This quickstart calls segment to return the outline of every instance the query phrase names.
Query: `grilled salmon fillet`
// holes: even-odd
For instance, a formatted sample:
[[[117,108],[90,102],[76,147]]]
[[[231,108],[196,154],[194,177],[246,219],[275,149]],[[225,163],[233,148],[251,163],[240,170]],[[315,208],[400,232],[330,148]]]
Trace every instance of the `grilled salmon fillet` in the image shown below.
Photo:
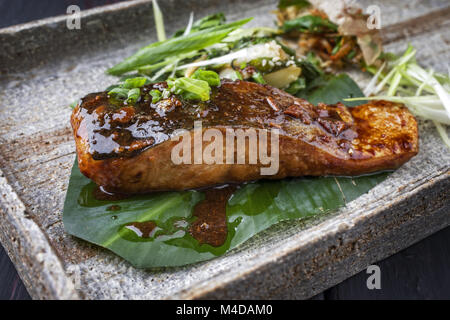
[[[79,168],[83,174],[110,192],[131,193],[141,193],[159,190],[180,190],[229,183],[236,183],[264,178],[279,179],[286,177],[334,175],[350,176],[397,168],[418,153],[418,130],[415,118],[403,105],[384,101],[376,101],[350,109],[341,104],[331,105],[320,104],[315,106],[304,100],[272,87],[244,81],[234,81],[222,80],[221,86],[212,89],[211,98],[208,102],[186,101],[175,95],[153,104],[148,92],[153,89],[162,90],[168,86],[164,82],[141,87],[141,99],[135,105],[127,105],[108,96],[106,92],[92,93],[83,98],[72,113],[71,122],[76,143]],[[193,141],[194,121],[202,120],[202,129],[214,128],[223,132],[231,128],[279,129],[279,168],[275,175],[261,176],[262,164],[175,164],[171,159],[172,148],[180,143],[171,139],[177,129],[186,129]],[[205,147],[211,142],[202,142]]]

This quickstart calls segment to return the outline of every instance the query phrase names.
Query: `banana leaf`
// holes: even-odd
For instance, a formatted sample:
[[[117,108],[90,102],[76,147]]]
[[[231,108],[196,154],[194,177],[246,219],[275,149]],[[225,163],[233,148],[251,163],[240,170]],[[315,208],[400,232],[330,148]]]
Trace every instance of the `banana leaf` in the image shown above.
[[[226,209],[228,235],[223,245],[216,247],[206,244],[201,244],[188,233],[188,228],[196,220],[192,215],[194,206],[204,198],[203,191],[163,192],[136,196],[122,200],[112,201],[98,200],[92,195],[96,185],[81,174],[75,160],[71,175],[63,212],[63,220],[66,231],[72,235],[108,249],[122,257],[136,267],[141,268],[180,266],[208,260],[221,255],[236,247],[260,232],[279,222],[292,219],[301,219],[329,213],[361,195],[386,178],[386,173],[351,178],[347,177],[330,177],[287,179],[276,181],[262,181],[245,184],[238,188],[228,201]],[[164,236],[153,238],[139,238],[134,231],[125,227],[133,223],[153,221]],[[187,222],[183,227],[175,227],[177,221]]]

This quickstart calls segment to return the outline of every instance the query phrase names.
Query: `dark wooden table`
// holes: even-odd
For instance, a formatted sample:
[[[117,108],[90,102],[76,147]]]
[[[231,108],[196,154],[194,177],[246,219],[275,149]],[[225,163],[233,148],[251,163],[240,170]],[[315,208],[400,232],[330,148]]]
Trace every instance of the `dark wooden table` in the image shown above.
[[[381,290],[367,290],[366,282],[369,275],[364,272],[359,273],[336,286],[312,298],[329,300],[342,299],[450,299],[450,226],[418,243],[378,263],[381,271]],[[125,0],[42,0],[38,1],[28,0],[0,0],[0,28],[33,20],[65,13],[68,6],[72,4],[79,5],[82,10],[102,5],[118,2]],[[0,299],[31,299],[28,294],[7,254],[0,245]]]

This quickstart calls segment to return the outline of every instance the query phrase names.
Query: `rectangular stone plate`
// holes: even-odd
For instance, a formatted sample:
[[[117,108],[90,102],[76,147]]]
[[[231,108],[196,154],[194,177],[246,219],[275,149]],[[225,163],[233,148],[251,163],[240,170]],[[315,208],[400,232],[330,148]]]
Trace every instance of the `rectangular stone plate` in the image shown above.
[[[192,298],[308,298],[346,279],[369,265],[398,251],[450,224],[450,174],[450,152],[441,141],[432,123],[420,121],[420,154],[395,172],[383,183],[337,212],[314,220],[282,223],[260,234],[226,255],[210,261],[178,268],[162,268],[154,270],[138,270],[108,251],[67,235],[60,219],[75,148],[69,127],[70,103],[90,92],[103,90],[117,79],[104,74],[106,69],[156,38],[150,1],[138,0],[81,12],[81,30],[68,30],[64,16],[42,20],[0,30],[0,220],[0,238],[32,297],[43,299],[67,298],[72,299],[142,298],[147,299]],[[359,2],[364,9],[373,4],[380,7],[386,50],[400,52],[410,41],[419,51],[417,57],[421,64],[446,73],[450,56],[450,9],[448,0],[403,1],[366,0]],[[276,1],[160,0],[169,34],[186,25],[192,10],[197,18],[222,10],[230,21],[249,16],[255,17],[251,25],[273,26],[274,16],[269,12],[276,7]],[[360,73],[353,72],[362,85],[368,79]]]

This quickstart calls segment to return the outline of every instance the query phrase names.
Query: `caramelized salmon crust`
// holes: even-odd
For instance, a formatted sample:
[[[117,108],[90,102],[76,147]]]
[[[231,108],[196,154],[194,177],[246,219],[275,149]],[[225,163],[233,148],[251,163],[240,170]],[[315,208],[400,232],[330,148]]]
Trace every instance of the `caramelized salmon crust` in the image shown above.
[[[211,99],[206,102],[186,101],[175,95],[152,104],[149,92],[153,89],[163,90],[166,86],[165,82],[141,87],[141,99],[133,106],[111,98],[104,92],[90,94],[83,98],[73,112],[71,122],[76,143],[79,168],[84,175],[111,192],[132,193],[141,193],[159,190],[180,190],[229,183],[238,183],[262,178],[279,179],[286,177],[334,175],[350,176],[397,168],[418,153],[418,130],[415,118],[403,105],[384,101],[375,101],[353,108],[348,108],[341,104],[331,105],[320,104],[315,106],[304,100],[272,87],[249,82],[223,80],[221,85],[212,91]],[[279,129],[279,168],[275,175],[262,176],[260,168],[268,166],[260,163],[250,164],[221,163],[217,164],[175,164],[171,158],[172,148],[180,143],[171,139],[177,129],[187,129],[189,139],[194,139],[194,121],[202,120],[202,130],[214,128],[225,134],[226,129]],[[212,142],[203,142],[203,149]],[[191,141],[193,155],[195,142]],[[233,150],[236,160],[236,143]],[[246,149],[246,160],[249,155]]]

